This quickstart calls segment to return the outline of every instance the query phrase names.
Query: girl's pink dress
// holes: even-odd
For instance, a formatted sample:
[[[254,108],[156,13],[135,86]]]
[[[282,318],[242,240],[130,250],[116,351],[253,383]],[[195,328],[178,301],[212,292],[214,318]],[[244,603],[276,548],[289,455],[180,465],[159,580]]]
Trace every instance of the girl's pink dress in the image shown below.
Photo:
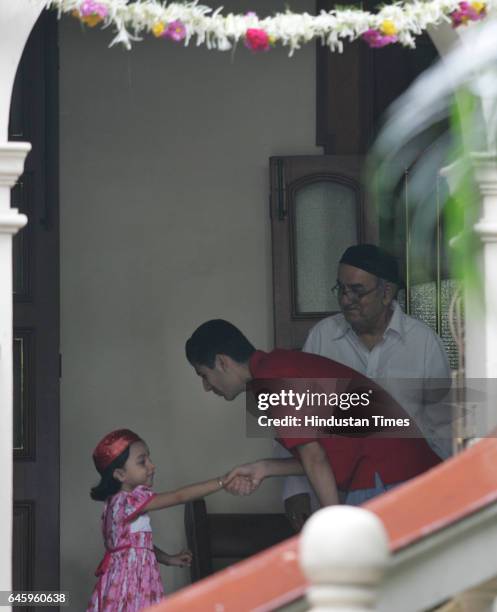
[[[154,497],[154,493],[146,486],[138,486],[131,492],[121,491],[106,501],[102,517],[102,528],[106,551],[105,556],[97,571],[98,580],[86,612],[136,612],[160,601],[164,594],[158,564],[153,550],[152,533],[149,516],[140,513],[144,506]]]

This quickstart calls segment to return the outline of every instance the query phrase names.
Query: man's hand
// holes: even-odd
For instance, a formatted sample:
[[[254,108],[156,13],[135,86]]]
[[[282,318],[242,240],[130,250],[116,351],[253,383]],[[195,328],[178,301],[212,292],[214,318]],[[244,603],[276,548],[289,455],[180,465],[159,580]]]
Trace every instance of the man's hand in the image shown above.
[[[234,495],[242,496],[249,495],[255,490],[255,488],[250,478],[243,476],[234,476],[225,486],[225,490],[230,493]]]
[[[230,473],[226,476],[225,483],[225,489],[230,493],[236,495],[248,495],[254,492],[259,486],[262,481],[266,476],[263,461],[257,461],[257,462],[246,464],[233,468]]]
[[[298,533],[302,530],[305,522],[311,514],[311,504],[310,495],[307,493],[299,493],[285,499],[284,503],[285,507],[285,512],[295,532]]]

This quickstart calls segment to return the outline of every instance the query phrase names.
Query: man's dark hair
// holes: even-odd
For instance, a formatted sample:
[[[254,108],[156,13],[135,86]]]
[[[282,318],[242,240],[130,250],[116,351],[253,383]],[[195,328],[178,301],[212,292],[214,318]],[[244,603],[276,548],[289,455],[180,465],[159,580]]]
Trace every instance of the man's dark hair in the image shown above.
[[[235,361],[239,363],[246,363],[255,351],[254,347],[242,333],[239,329],[227,321],[220,319],[214,319],[206,322],[199,326],[188,340],[185,347],[187,360],[193,365],[206,366],[211,369],[215,366],[216,355],[221,354],[229,356]]]

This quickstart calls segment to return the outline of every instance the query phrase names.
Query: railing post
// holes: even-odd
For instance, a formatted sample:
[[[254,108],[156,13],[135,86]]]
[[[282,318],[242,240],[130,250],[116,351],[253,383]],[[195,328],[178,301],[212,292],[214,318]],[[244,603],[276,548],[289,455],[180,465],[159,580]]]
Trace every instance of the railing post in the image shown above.
[[[375,608],[379,586],[389,561],[388,537],[382,523],[373,513],[360,508],[348,506],[331,506],[320,510],[309,519],[303,529],[300,545],[300,560],[301,566],[310,583],[307,595],[313,612],[369,612]]]

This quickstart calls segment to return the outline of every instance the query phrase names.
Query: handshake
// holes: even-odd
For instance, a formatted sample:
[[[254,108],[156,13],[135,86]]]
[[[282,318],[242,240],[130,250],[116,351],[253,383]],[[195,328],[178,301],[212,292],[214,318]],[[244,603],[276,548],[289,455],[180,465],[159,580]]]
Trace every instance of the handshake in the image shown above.
[[[264,461],[256,461],[256,462],[245,464],[234,468],[222,478],[224,489],[231,494],[242,496],[252,494],[259,486],[264,478],[268,475],[265,468]]]

